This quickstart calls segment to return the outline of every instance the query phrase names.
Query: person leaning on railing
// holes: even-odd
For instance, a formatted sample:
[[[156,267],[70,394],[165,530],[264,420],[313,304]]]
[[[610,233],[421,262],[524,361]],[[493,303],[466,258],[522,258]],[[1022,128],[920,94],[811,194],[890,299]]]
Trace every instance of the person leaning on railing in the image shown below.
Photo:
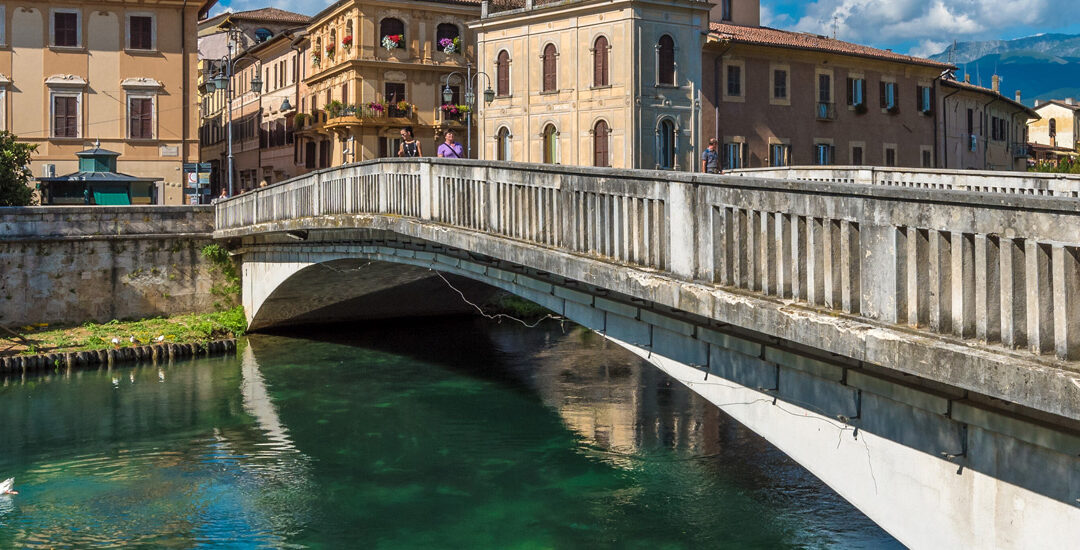
[[[444,136],[444,143],[440,144],[437,151],[437,156],[444,158],[462,158],[463,154],[463,149],[461,144],[455,142],[453,130],[448,130]]]
[[[402,142],[397,153],[397,157],[423,157],[421,146],[418,140],[416,140],[413,134],[413,129],[410,125],[401,129],[400,133],[402,138]]]

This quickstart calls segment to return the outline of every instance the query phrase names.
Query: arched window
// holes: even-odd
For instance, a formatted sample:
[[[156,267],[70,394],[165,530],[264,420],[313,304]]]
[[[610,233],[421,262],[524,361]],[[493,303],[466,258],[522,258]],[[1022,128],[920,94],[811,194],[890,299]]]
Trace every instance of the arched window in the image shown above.
[[[502,161],[511,160],[510,141],[510,132],[508,128],[504,126],[498,130],[496,140],[496,159]]]
[[[542,87],[542,92],[553,92],[557,90],[557,66],[556,59],[557,51],[555,45],[550,43],[543,49],[542,72],[543,70]]]
[[[658,128],[657,143],[657,163],[659,168],[664,169],[670,169],[674,168],[675,162],[676,133],[674,123],[669,119],[664,119],[660,124]]]
[[[315,42],[315,46],[314,51],[312,54],[313,59],[320,59],[323,54],[323,43],[321,37],[317,37]],[[313,64],[318,64],[317,62]]]
[[[606,167],[610,166],[608,161],[609,153],[609,129],[605,120],[596,121],[593,131],[594,153],[594,166],[601,167]]]
[[[549,164],[557,164],[559,159],[558,150],[558,132],[555,126],[549,123],[543,130],[543,162]]]
[[[1056,137],[1057,130],[1056,125],[1056,119],[1051,118],[1049,121],[1049,137],[1053,138]]]
[[[255,31],[255,41],[258,43],[264,42],[273,36],[273,32],[268,29],[264,28],[260,28]]]
[[[342,45],[351,46],[354,38],[354,31],[353,22],[351,19],[346,22],[345,34],[342,38]]]
[[[327,58],[332,58],[336,52],[337,48],[337,36],[336,29],[330,29],[329,39],[326,46],[326,52]]]
[[[505,97],[510,95],[510,77],[509,73],[510,67],[510,54],[505,50],[503,50],[498,53],[496,65],[497,83],[497,95],[500,97]]]
[[[658,42],[657,51],[657,82],[661,85],[675,85],[675,47],[673,39],[668,35],[663,35]]]
[[[394,36],[398,37],[396,48],[405,48],[405,25],[401,20],[394,18],[385,18],[380,23],[380,32],[377,39],[379,42],[378,46],[385,47],[386,39],[388,37]]]
[[[460,32],[457,25],[450,23],[442,23],[437,26],[436,31],[435,48],[446,53],[453,53],[462,54],[460,50],[462,47],[460,39]]]
[[[601,87],[609,85],[608,41],[606,37],[600,36],[595,40],[593,49],[594,77],[594,87]]]

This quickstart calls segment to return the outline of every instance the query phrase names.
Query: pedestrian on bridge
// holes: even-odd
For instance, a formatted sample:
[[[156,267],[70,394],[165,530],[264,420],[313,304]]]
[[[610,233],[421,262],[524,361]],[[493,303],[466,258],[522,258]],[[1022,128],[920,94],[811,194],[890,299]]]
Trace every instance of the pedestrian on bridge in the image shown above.
[[[423,156],[422,150],[419,141],[415,139],[412,126],[408,126],[401,129],[400,134],[402,138],[402,142],[397,153],[397,157],[405,157],[414,158]]]
[[[706,173],[710,173],[714,174],[721,173],[720,166],[720,159],[718,149],[718,140],[715,138],[710,138],[708,147],[702,152],[702,171]]]
[[[440,144],[437,151],[437,156],[444,158],[462,158],[463,152],[463,148],[461,144],[455,142],[454,132],[452,130],[448,130],[444,136],[444,143]]]

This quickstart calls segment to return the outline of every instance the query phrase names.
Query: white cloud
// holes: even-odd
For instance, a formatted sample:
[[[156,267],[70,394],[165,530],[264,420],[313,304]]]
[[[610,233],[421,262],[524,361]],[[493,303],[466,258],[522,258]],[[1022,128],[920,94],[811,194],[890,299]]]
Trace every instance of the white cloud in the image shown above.
[[[831,35],[835,16],[838,38],[855,42],[879,44],[916,41],[919,45],[912,49],[912,53],[925,54],[936,44],[947,44],[955,40],[998,38],[1008,29],[1029,26],[1049,28],[1062,27],[1070,23],[1069,18],[1061,15],[1075,10],[1076,0],[816,0],[806,5],[803,16],[792,26],[795,30]]]
[[[946,50],[950,43],[945,41],[937,41],[926,39],[920,41],[918,45],[912,48],[908,53],[915,56],[922,57],[929,57],[940,53]]]

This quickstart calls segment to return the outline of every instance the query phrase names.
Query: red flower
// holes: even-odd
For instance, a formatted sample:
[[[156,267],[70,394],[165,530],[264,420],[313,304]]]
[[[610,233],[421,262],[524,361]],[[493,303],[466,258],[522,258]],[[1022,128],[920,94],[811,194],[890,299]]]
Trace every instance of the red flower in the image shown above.
[[[349,46],[353,43],[353,39],[352,35],[347,35],[342,38],[342,45],[345,46]]]

